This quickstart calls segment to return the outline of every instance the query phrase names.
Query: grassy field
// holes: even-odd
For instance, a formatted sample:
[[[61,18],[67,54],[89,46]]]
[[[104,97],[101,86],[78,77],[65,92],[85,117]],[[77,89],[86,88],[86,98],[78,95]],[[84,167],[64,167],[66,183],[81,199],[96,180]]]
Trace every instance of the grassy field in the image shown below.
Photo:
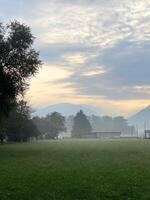
[[[34,143],[18,144],[0,145],[0,200],[104,200],[108,199],[113,200],[150,200],[150,141],[138,140],[89,140],[65,140],[63,141],[47,141]]]

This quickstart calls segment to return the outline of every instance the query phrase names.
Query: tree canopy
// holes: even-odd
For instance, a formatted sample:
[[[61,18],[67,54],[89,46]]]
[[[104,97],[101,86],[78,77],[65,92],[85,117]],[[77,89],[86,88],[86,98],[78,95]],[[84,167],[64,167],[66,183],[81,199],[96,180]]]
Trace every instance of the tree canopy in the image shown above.
[[[53,139],[58,138],[59,133],[62,132],[66,131],[65,122],[65,117],[63,117],[60,113],[56,112],[54,112],[50,114],[43,118],[35,117],[33,119],[34,122],[41,134],[42,135],[48,139]]]
[[[63,117],[60,113],[56,112],[54,112],[50,115],[49,115],[46,117],[47,131],[46,137],[49,139],[51,139],[58,138],[58,134],[61,132],[64,132],[66,130],[65,123],[65,117]]]
[[[92,129],[91,125],[86,116],[81,109],[80,112],[78,112],[74,118],[74,122],[72,132],[72,136],[74,137],[81,138],[88,134],[92,131]]]
[[[35,75],[39,68],[41,64],[41,60],[39,58],[39,53],[32,48],[33,44],[34,38],[29,27],[16,21],[15,21],[5,26],[4,27],[2,23],[0,23],[0,118],[2,118],[2,116],[7,115],[12,107],[15,103],[17,98],[19,95],[23,95],[28,86],[28,81],[31,76]]]

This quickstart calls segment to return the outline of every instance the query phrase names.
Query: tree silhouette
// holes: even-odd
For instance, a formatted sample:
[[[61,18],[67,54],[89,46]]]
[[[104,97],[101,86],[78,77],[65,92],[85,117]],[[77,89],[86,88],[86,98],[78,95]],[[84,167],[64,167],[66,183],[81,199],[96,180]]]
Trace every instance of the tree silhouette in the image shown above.
[[[57,112],[53,112],[51,115],[47,115],[47,116],[45,120],[45,124],[47,135],[46,133],[46,138],[49,139],[53,139],[58,138],[58,134],[61,132],[62,132],[66,131],[65,122],[65,117],[64,117],[59,113]]]
[[[72,137],[81,138],[85,136],[91,132],[92,130],[92,129],[91,125],[86,116],[81,109],[76,115],[74,118],[74,122],[72,132]]]

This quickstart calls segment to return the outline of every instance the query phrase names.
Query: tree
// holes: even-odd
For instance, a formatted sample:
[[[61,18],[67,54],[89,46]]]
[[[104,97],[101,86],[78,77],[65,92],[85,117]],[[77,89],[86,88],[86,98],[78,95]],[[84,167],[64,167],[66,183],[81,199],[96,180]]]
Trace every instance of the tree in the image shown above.
[[[49,139],[53,139],[58,138],[59,133],[62,132],[66,131],[65,122],[65,117],[63,117],[60,113],[56,112],[54,112],[50,115],[47,115],[46,120],[45,118],[46,132],[46,138]]]
[[[34,39],[34,38],[29,27],[16,21],[15,21],[13,22],[12,22],[8,25],[4,27],[1,23],[0,26],[0,118],[1,120],[4,116],[8,115],[12,107],[15,105],[17,97],[20,95],[23,95],[28,86],[27,82],[31,76],[35,75],[39,68],[41,64],[41,62],[39,59],[39,53],[35,51],[32,47]]]
[[[40,133],[40,136],[45,136],[43,135],[47,132],[46,123],[48,125],[45,121],[45,117],[39,118],[41,117],[35,116],[35,118],[34,116],[32,120],[34,124],[37,128]]]
[[[81,109],[74,118],[74,122],[72,132],[72,137],[74,137],[81,138],[85,136],[92,131],[92,129],[91,125],[86,116]]]
[[[30,117],[30,108],[25,101],[20,101],[17,105],[11,112],[9,117],[7,121],[6,131],[6,135],[9,141],[18,142],[26,142],[29,138],[36,137],[39,135],[39,131],[38,130],[34,124],[31,118]]]

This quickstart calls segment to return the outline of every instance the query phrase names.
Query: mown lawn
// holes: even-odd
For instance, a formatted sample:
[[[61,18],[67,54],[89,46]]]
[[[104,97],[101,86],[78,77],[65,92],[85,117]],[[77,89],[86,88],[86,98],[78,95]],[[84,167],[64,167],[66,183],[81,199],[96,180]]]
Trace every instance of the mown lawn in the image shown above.
[[[108,200],[106,199],[115,200],[150,200],[150,141],[142,140],[71,140],[63,140],[61,141],[47,141],[23,144],[16,144],[0,145],[0,200]]]

